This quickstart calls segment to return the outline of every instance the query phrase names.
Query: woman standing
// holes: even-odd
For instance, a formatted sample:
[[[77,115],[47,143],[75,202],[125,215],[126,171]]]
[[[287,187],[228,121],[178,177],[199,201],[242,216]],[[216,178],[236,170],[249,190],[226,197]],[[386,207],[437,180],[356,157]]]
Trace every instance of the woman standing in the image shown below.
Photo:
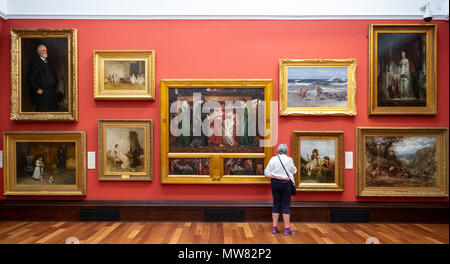
[[[264,172],[266,177],[271,178],[271,187],[273,198],[272,221],[273,219],[272,234],[278,233],[278,229],[277,229],[280,212],[282,212],[284,224],[285,226],[284,235],[292,235],[296,232],[290,229],[290,215],[291,193],[291,186],[290,181],[294,182],[295,187],[295,182],[293,176],[297,171],[292,159],[286,155],[288,151],[288,148],[286,144],[280,144],[278,148],[278,156],[272,157],[267,166]]]

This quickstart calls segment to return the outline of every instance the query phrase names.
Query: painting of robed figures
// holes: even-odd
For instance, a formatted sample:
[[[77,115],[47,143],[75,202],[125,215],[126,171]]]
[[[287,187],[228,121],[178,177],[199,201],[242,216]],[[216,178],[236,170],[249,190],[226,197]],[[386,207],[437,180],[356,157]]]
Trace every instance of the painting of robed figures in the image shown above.
[[[198,79],[186,80],[161,80],[160,86],[161,102],[160,108],[161,118],[161,182],[172,184],[267,184],[271,182],[264,175],[264,168],[272,156],[272,138],[278,135],[271,129],[277,122],[278,113],[273,111],[272,90],[272,80],[243,79],[233,80]]]

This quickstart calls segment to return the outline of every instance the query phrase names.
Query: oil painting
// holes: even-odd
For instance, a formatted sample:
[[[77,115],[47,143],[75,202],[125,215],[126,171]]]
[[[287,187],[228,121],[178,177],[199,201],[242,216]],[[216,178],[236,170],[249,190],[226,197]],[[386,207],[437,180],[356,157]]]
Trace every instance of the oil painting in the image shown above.
[[[26,121],[78,121],[77,80],[77,31],[73,29],[60,29],[56,30],[44,29],[33,30],[19,29],[12,29],[11,34],[11,78],[12,96],[11,119]]]
[[[343,132],[335,131],[293,131],[292,142],[292,147],[294,163],[298,169],[297,178],[298,185],[297,189],[303,191],[343,191]]]
[[[161,176],[161,183],[196,184],[240,184],[269,183],[268,179],[264,176],[263,169],[272,155],[270,144],[272,127],[274,121],[271,102],[272,94],[272,80],[252,80],[161,80]]]
[[[147,51],[94,51],[94,98],[98,100],[155,100],[155,95],[154,77],[155,75],[155,52],[151,50]]]
[[[84,132],[4,132],[5,152],[5,158],[4,181],[5,195],[86,195],[85,148],[85,136]]]
[[[356,109],[355,100],[356,84],[355,76],[356,72],[356,61],[352,59],[344,60],[294,60],[284,59],[280,61],[280,115],[356,115]]]
[[[363,170],[364,179],[361,180],[363,190],[385,190],[387,195],[396,193],[407,195],[412,195],[416,192],[420,193],[429,191],[430,195],[439,194],[438,189],[444,188],[445,191],[446,186],[442,186],[443,181],[447,181],[448,173],[444,172],[442,168],[447,168],[448,158],[439,156],[446,152],[447,143],[448,139],[444,138],[446,130],[440,129],[431,130],[424,128],[415,130],[424,132],[414,132],[414,130],[403,129],[404,133],[400,133],[401,129],[391,133],[375,133],[379,131],[373,129],[371,134],[363,129],[359,130],[360,142],[363,151],[361,159],[364,163],[359,164],[361,170]]]
[[[435,25],[372,25],[370,26],[369,87],[370,91],[369,96],[369,104],[370,114],[435,114],[436,110],[435,101],[436,97],[435,84],[436,73],[435,34]]]
[[[99,120],[99,180],[151,180],[152,171],[152,124],[151,120]]]

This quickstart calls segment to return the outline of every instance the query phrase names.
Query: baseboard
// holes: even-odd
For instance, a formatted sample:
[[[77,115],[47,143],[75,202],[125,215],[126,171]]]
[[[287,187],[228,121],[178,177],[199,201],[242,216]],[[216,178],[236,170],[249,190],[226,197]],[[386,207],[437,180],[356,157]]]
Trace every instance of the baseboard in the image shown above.
[[[2,200],[0,204],[0,221],[81,221],[82,210],[93,209],[97,212],[106,209],[118,211],[118,221],[205,221],[205,214],[207,210],[231,211],[242,210],[242,221],[271,221],[272,201],[266,201],[32,201]],[[330,222],[332,218],[332,211],[357,212],[363,210],[368,212],[370,222],[394,222],[417,223],[449,223],[449,203],[379,202],[301,202],[293,201],[291,207],[291,221],[308,222]]]

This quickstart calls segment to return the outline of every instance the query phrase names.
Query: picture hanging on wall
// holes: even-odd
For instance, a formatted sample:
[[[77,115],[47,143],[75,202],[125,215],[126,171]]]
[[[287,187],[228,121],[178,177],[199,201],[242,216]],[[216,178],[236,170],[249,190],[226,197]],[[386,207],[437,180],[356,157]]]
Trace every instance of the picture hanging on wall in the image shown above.
[[[161,103],[161,183],[196,184],[246,184],[269,183],[269,179],[264,176],[264,168],[272,156],[271,133],[274,120],[271,116],[272,86],[272,80],[255,80],[162,80],[160,85]]]
[[[11,110],[10,119],[18,121],[78,121],[77,61],[77,29],[11,29]]]
[[[428,24],[422,25],[370,25],[369,30],[369,94],[368,103],[370,115],[433,115],[437,113],[436,95],[436,25]]]
[[[357,153],[356,180],[357,196],[391,196],[444,197],[448,196],[449,173],[448,160],[448,128],[372,128],[358,127],[356,131]]]
[[[279,65],[279,103],[280,115],[285,116],[308,116],[321,115],[344,116],[352,116],[356,115],[356,104],[355,100],[356,92],[356,69],[357,63],[355,59],[305,59],[301,60],[285,59],[281,59]]]
[[[152,120],[98,120],[98,149],[99,165],[98,176],[99,180],[124,181],[151,181],[153,178],[153,129]]]
[[[3,136],[4,148],[4,167],[3,171],[4,181],[4,195],[11,195],[86,195],[86,139],[85,132],[4,132]]]
[[[344,191],[344,132],[338,131],[292,131],[292,156],[294,163],[297,168],[296,179],[297,187],[297,191]]]
[[[138,51],[118,50],[116,51],[94,51],[94,98],[98,100],[155,100],[155,51],[151,50],[143,51]]]

